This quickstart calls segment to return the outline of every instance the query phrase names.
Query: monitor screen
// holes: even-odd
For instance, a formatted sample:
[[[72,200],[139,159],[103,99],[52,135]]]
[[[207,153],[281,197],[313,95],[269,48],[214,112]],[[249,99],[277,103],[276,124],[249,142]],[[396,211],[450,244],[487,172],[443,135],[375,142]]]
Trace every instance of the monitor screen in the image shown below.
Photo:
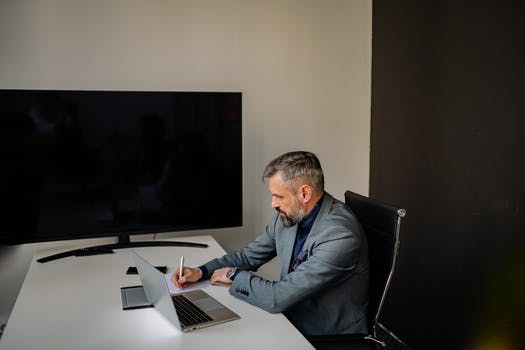
[[[242,94],[238,92],[95,91],[31,90],[5,90],[0,90],[0,136],[2,163],[0,170],[0,245],[82,238],[242,226]]]

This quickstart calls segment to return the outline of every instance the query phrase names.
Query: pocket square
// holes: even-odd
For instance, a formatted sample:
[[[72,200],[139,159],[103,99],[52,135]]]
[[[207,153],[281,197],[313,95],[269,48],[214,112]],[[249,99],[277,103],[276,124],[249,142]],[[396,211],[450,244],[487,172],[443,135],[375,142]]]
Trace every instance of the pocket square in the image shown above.
[[[307,260],[308,256],[308,252],[305,250],[303,251],[301,251],[295,260],[292,265],[291,270],[294,271],[304,262]]]

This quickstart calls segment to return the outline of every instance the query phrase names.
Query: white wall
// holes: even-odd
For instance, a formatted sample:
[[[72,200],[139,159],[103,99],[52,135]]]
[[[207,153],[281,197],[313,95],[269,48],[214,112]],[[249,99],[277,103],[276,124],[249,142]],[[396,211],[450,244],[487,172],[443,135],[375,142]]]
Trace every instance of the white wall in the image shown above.
[[[239,247],[254,238],[271,215],[270,198],[260,176],[267,162],[284,151],[306,149],[318,154],[325,171],[327,190],[341,199],[345,188],[368,194],[371,72],[371,40],[372,0],[136,0],[2,0],[0,4],[0,88],[39,89],[73,89],[243,91],[243,146],[244,226],[238,229],[210,231],[227,250]],[[41,245],[36,244],[14,248],[0,247],[0,323],[7,318],[32,255]]]

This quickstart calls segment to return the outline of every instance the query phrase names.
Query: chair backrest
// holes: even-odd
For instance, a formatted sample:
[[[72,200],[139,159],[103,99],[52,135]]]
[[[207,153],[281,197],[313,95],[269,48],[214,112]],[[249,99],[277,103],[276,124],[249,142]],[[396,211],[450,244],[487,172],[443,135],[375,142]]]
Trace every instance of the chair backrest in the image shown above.
[[[369,326],[372,332],[375,336],[377,322],[392,278],[399,249],[399,235],[401,219],[405,216],[406,212],[405,210],[383,203],[350,191],[345,191],[345,203],[354,213],[363,227],[368,241],[370,265],[370,287],[368,313],[369,317]]]

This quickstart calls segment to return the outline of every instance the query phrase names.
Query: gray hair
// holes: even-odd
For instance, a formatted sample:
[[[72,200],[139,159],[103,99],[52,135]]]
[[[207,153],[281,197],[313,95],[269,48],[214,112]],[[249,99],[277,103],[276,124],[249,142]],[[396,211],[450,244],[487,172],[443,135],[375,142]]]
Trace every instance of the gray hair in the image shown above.
[[[303,180],[313,187],[316,192],[324,192],[324,177],[320,162],[318,158],[313,153],[305,151],[294,151],[283,154],[271,161],[265,168],[262,179],[265,180],[280,172],[281,175],[284,182],[290,184],[292,190],[297,190],[300,184],[300,180]]]

